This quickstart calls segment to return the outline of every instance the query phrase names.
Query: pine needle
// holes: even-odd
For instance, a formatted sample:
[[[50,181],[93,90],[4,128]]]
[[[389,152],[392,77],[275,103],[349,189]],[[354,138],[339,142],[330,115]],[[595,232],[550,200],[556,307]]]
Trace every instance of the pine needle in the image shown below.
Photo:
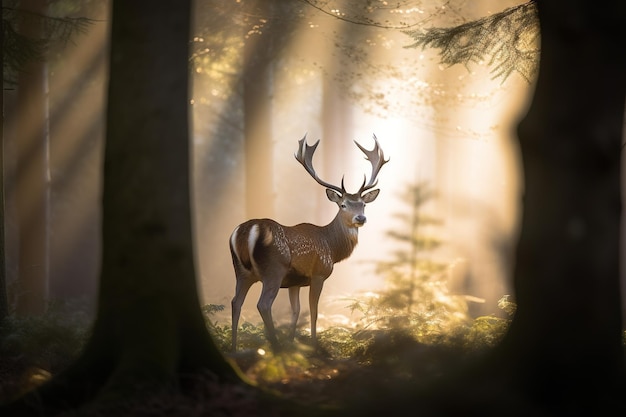
[[[529,82],[535,77],[538,65],[540,32],[536,6],[534,0],[523,4],[509,8],[499,13],[484,17],[455,27],[445,28],[439,28],[435,27],[424,30],[410,30],[402,32],[415,39],[414,43],[404,48],[432,47],[440,50],[441,63],[447,66],[461,64],[469,68],[471,64],[477,64],[485,62],[491,67],[492,79],[500,78],[504,81],[514,72],[518,73]]]

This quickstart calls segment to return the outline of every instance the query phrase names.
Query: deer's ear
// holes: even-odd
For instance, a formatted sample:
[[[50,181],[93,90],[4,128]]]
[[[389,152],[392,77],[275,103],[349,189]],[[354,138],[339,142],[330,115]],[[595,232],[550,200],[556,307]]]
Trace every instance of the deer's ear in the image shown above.
[[[340,195],[335,191],[331,189],[326,189],[326,194],[329,200],[333,202],[338,203],[340,202],[342,196]]]
[[[374,201],[377,197],[380,191],[380,189],[377,189],[370,191],[363,195],[362,198],[365,203],[369,203]]]

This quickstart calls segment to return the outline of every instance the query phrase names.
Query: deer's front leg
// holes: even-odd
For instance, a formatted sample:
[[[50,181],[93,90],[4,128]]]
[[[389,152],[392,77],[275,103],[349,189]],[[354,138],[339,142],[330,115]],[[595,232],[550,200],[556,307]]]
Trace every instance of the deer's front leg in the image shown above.
[[[318,344],[317,343],[316,334],[316,326],[318,314],[318,305],[320,296],[323,286],[324,278],[320,277],[314,277],[311,281],[309,296],[309,301],[311,320],[311,338],[314,345]]]
[[[299,296],[300,286],[289,287],[289,298],[291,306],[292,312],[291,324],[290,333],[290,340],[293,340],[295,336],[295,333],[300,311],[300,303]]]

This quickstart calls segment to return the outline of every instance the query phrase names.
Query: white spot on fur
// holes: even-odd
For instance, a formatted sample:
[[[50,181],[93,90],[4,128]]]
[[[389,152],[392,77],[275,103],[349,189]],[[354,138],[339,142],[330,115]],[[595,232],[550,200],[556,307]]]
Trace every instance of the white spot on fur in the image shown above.
[[[275,246],[283,256],[287,257],[291,257],[290,250],[283,228],[279,226],[275,231],[276,236],[274,242]]]
[[[248,237],[248,249],[250,253],[250,257],[252,258],[252,252],[254,248],[258,238],[259,232],[259,226],[255,223],[250,229]]]
[[[302,235],[296,235],[292,241],[290,247],[292,256],[303,257],[313,256],[318,258],[321,263],[327,267],[332,267],[333,261],[329,250],[325,243],[320,242],[316,242]]]
[[[259,228],[258,224],[254,224],[250,229],[248,236],[248,245],[249,257],[253,267],[255,269],[257,268],[256,265],[253,255],[254,248],[258,238],[259,234]]]

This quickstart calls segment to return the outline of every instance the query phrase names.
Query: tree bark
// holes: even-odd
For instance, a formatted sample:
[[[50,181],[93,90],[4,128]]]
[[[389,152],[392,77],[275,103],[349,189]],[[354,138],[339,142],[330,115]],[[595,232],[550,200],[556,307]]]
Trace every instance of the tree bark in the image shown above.
[[[6,254],[5,247],[6,243],[5,234],[5,193],[4,182],[5,178],[4,171],[5,164],[4,163],[4,73],[2,81],[2,91],[0,91],[0,323],[9,315],[9,310],[7,288],[6,259]],[[4,20],[0,18],[0,68],[4,68]]]
[[[620,198],[620,164],[626,81],[626,57],[622,52],[626,46],[626,5],[617,0],[603,3],[602,8],[592,2],[538,1],[541,36],[540,68],[535,92],[529,111],[519,124],[518,132],[524,172],[523,216],[521,233],[517,247],[514,286],[518,308],[502,347],[505,359],[518,387],[537,403],[552,410],[564,411],[567,406],[595,413],[595,407],[614,403],[624,376],[624,360],[620,300],[619,256],[621,203]]]
[[[91,403],[105,406],[126,401],[145,394],[154,396],[158,389],[181,383],[186,376],[211,371],[223,381],[241,381],[238,373],[222,356],[209,335],[200,308],[196,288],[190,203],[190,173],[188,99],[188,51],[190,24],[190,0],[172,2],[136,1],[113,1],[106,137],[102,202],[102,234],[103,244],[98,313],[91,337],[81,357],[66,371],[0,413],[45,411],[50,413]]]

